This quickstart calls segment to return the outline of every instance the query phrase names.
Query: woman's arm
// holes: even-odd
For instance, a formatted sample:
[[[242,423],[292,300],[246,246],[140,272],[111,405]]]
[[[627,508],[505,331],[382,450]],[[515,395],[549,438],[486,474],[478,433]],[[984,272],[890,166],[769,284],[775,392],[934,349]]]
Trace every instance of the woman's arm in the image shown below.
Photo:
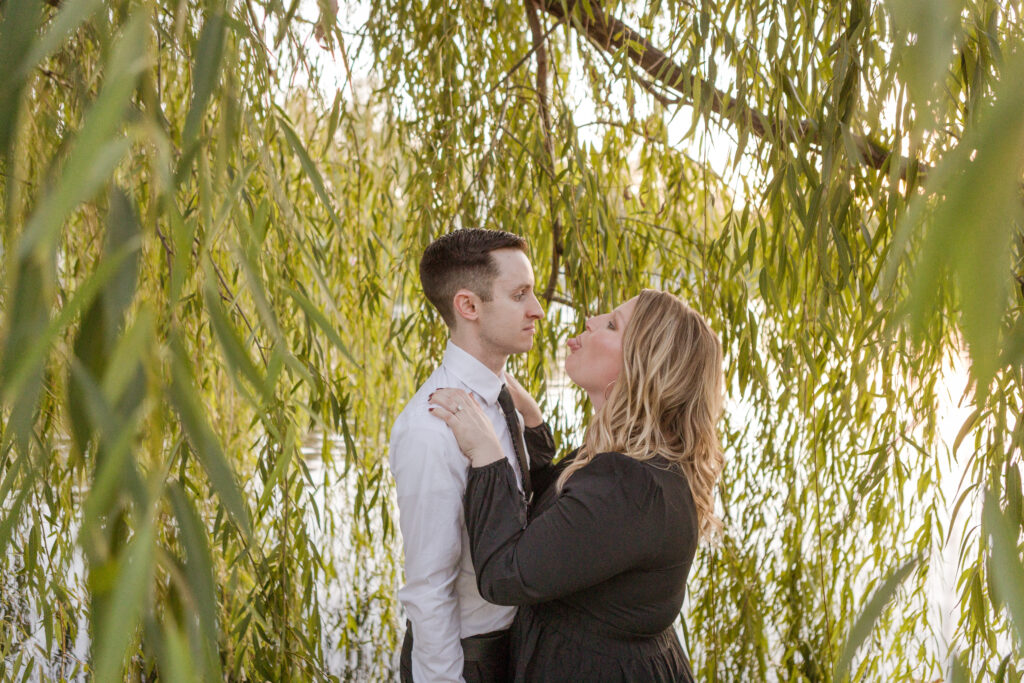
[[[557,500],[522,528],[522,503],[514,490],[514,474],[506,462],[470,469],[465,502],[466,522],[481,596],[495,604],[518,605],[551,600],[597,584],[647,561],[661,545],[663,530],[649,513],[657,495],[642,464],[618,453],[601,454],[570,478]]]

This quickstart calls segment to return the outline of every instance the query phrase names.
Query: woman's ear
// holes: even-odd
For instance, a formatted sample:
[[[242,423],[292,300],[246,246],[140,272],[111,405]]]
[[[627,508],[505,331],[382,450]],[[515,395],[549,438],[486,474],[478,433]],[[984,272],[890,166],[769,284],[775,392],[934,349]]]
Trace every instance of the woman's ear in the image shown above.
[[[466,289],[461,289],[454,295],[453,306],[457,318],[474,321],[479,318],[480,300],[478,296],[470,290]]]

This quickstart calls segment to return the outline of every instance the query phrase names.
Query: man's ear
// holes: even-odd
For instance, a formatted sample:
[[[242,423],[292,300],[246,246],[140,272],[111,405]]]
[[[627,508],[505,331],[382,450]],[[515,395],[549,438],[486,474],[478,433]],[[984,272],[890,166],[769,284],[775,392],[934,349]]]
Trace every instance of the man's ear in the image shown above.
[[[479,318],[480,304],[481,300],[475,293],[467,289],[459,289],[454,296],[453,306],[456,316],[461,319],[474,321]]]

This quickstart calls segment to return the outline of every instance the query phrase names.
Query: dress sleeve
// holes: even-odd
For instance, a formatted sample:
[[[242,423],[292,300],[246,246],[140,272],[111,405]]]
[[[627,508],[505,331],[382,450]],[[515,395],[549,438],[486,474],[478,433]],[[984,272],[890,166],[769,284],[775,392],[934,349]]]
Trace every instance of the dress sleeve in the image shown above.
[[[558,467],[551,464],[556,452],[552,431],[546,422],[537,426],[524,428],[524,437],[530,461],[530,471],[535,500],[554,482],[560,471]]]
[[[555,444],[551,430],[548,423],[544,422],[534,427],[525,427],[523,431],[528,454],[529,454],[531,472],[549,465],[555,456]]]
[[[573,474],[556,500],[523,526],[521,522],[525,509],[520,497],[514,495],[514,474],[505,460],[470,469],[464,511],[481,595],[494,604],[513,605],[529,604],[559,598],[600,583],[631,568],[641,566],[656,554],[663,531],[651,522],[651,511],[659,494],[645,465],[619,453],[598,454],[593,461]]]

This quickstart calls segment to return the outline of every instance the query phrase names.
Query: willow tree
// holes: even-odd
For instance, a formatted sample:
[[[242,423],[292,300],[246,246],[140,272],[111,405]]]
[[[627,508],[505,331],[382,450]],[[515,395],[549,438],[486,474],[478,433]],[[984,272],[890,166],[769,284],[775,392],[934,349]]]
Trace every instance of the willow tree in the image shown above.
[[[0,196],[2,203],[0,538],[3,550],[0,630],[3,676],[303,679],[390,677],[401,619],[395,601],[397,541],[385,450],[388,426],[441,351],[445,331],[418,293],[414,264],[428,239],[459,226],[514,229],[528,238],[549,314],[535,349],[514,368],[540,394],[565,446],[579,442],[575,414],[585,401],[556,399],[558,342],[579,318],[654,284],[678,292],[708,316],[726,346],[730,409],[721,431],[730,457],[719,494],[728,529],[718,544],[700,550],[680,623],[698,675],[705,680],[935,680],[953,662],[959,679],[1018,676],[1024,616],[1020,458],[1024,333],[1021,324],[1024,31],[1018,3],[892,0],[888,3],[648,3],[535,0],[512,4],[375,2],[353,7],[254,0],[0,0]],[[947,458],[936,420],[946,365],[968,356],[972,413],[957,437],[964,478],[955,501],[941,497]],[[947,655],[939,643],[927,589],[935,553],[959,530],[958,623]]]
[[[1024,627],[1020,577],[1022,390],[1022,167],[1024,160],[1024,31],[1019,2],[625,2],[526,0],[521,3],[373,3],[361,38],[387,109],[386,125],[405,132],[413,172],[402,190],[420,242],[452,225],[512,225],[530,238],[545,299],[583,313],[611,305],[649,284],[678,291],[708,316],[726,344],[731,406],[723,430],[729,459],[720,493],[728,529],[720,545],[700,551],[682,626],[699,678],[706,680],[835,680],[850,671],[857,680],[924,680],[941,676],[954,657],[958,674],[1019,676],[1020,640],[1009,633],[1004,604],[1015,610],[1018,638]],[[948,653],[940,647],[927,590],[935,549],[951,542],[958,551],[959,622]],[[971,384],[964,400],[975,408],[950,452],[937,437],[936,415],[950,359],[969,354]],[[940,480],[951,454],[967,473],[954,501],[943,498]],[[549,335],[529,361],[539,389],[554,353]],[[572,322],[549,315],[552,331]],[[963,542],[949,531],[967,526]]]
[[[388,375],[392,363],[378,354],[391,325],[379,272],[389,272],[401,212],[386,202],[398,168],[392,144],[373,132],[370,108],[334,110],[331,152],[308,144],[318,123],[291,79],[311,69],[304,44],[307,26],[275,3],[3,0],[0,8],[0,177],[2,181],[2,490],[2,676],[113,680],[120,678],[296,680],[326,678],[331,655],[371,634],[389,651],[395,618],[391,603],[335,582],[358,573],[381,576],[364,586],[391,584],[392,564],[352,561],[379,545],[357,529],[340,528],[338,475],[352,469],[350,504],[368,518],[382,474],[376,430],[349,428],[395,402],[386,386],[355,403],[352,389]],[[342,657],[336,674],[373,665]],[[366,613],[376,615],[377,633],[365,633]],[[321,463],[306,460],[311,445],[323,451]]]

